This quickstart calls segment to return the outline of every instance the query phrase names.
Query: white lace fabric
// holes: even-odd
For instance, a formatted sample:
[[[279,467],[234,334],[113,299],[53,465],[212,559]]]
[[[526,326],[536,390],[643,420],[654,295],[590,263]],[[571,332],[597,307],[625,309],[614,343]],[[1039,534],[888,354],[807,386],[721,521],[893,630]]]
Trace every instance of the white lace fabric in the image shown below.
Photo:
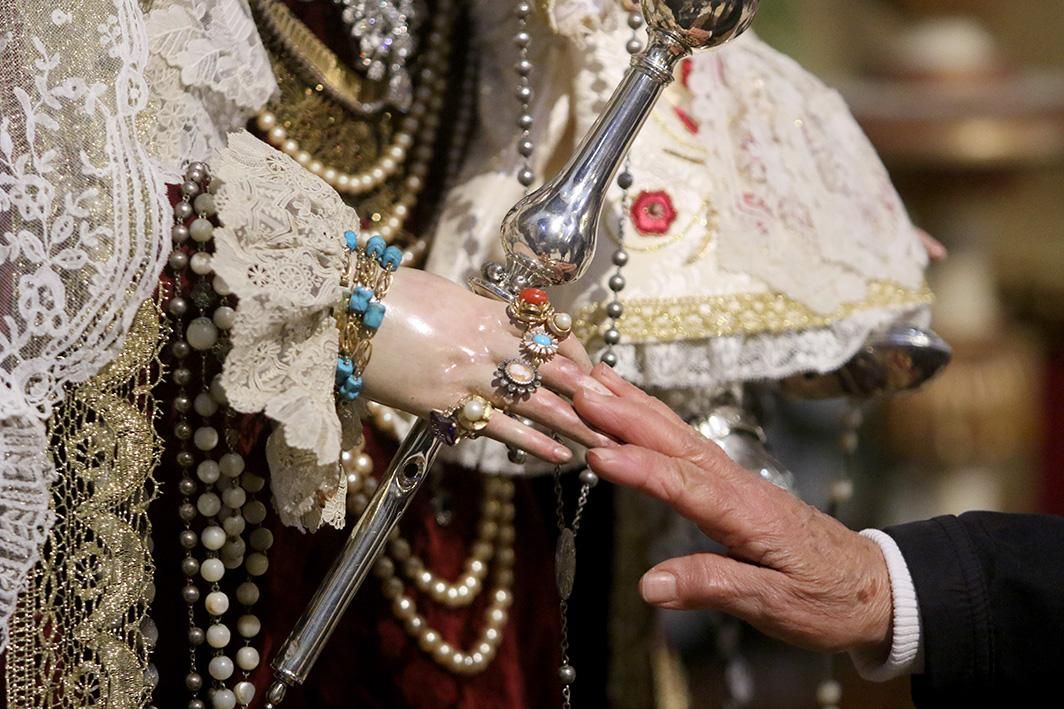
[[[334,374],[338,349],[338,333],[333,311],[341,296],[341,276],[346,260],[343,231],[358,229],[358,216],[330,186],[281,152],[243,131],[230,134],[228,146],[212,158],[213,175],[222,182],[216,197],[221,227],[215,230],[216,251],[212,261],[213,268],[238,298],[236,322],[232,332],[232,348],[224,364],[222,383],[231,407],[244,413],[263,412],[278,425],[268,444],[274,502],[283,523],[313,529],[322,523],[343,527],[345,478],[339,464],[341,447],[353,445],[361,429],[351,406],[338,413],[334,400]]]
[[[888,280],[914,290],[922,287],[927,256],[882,163],[839,94],[750,34],[718,53],[693,62],[690,76],[691,110],[700,126],[698,136],[712,168],[704,177],[719,214],[716,255],[721,269],[751,276],[820,313],[831,313],[863,298],[871,281]]]
[[[226,133],[243,126],[269,99],[278,88],[246,0],[156,0],[145,20],[151,46],[151,56],[145,72],[157,104],[152,124],[144,127],[161,168],[170,181],[176,181],[182,165],[192,161],[206,161],[225,144]]]
[[[143,74],[148,60],[147,36],[137,0],[56,0],[41,2],[0,1],[0,351],[0,627],[4,627],[52,520],[48,505],[48,485],[55,471],[47,455],[46,420],[68,384],[87,381],[117,353],[139,305],[151,295],[168,252],[159,236],[171,213],[164,189],[137,135],[136,122],[150,119],[148,87]],[[6,630],[0,636],[0,650],[6,643]]]

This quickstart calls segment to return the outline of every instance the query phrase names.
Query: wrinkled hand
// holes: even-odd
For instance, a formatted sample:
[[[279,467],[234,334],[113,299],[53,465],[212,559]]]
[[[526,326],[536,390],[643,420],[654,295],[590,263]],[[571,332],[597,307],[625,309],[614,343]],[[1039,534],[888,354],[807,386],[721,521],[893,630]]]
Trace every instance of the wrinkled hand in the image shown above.
[[[500,410],[504,402],[492,386],[494,371],[500,362],[519,355],[520,331],[510,323],[503,303],[480,297],[441,277],[413,269],[399,269],[386,299],[387,315],[373,342],[373,355],[364,373],[365,395],[373,400],[426,418],[433,409],[447,410],[468,394],[477,394],[493,402],[498,409],[482,434],[521,449],[550,462],[563,463],[572,458],[571,450]],[[528,399],[510,406],[510,413],[527,418],[588,447],[611,445],[611,440],[589,428],[575,413],[569,400],[575,392],[587,386],[603,388],[588,375],[592,365],[585,351],[575,338],[569,337],[561,344],[558,355],[539,369],[544,385]]]
[[[805,648],[823,651],[861,650],[885,657],[889,653],[892,603],[888,571],[878,545],[731,461],[722,450],[680,419],[667,406],[626,382],[608,368],[599,365],[591,374],[615,394],[608,398],[586,390],[576,395],[576,410],[587,422],[628,445],[589,451],[588,463],[601,477],[636,489],[666,502],[730,550],[728,556],[706,553],[668,560],[652,568],[641,580],[641,593],[647,602],[670,609],[714,608],[735,615],[769,635]]]

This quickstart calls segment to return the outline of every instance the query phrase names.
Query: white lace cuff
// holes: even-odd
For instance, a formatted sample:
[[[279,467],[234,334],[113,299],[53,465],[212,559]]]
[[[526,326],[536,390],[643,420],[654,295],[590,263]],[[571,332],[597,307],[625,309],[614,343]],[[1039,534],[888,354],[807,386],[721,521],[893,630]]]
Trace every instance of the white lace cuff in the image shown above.
[[[859,674],[866,680],[881,682],[919,671],[919,666],[922,662],[922,629],[916,593],[907,564],[893,538],[880,530],[866,529],[859,534],[873,541],[880,547],[887,564],[891,585],[893,607],[892,638],[890,653],[885,661],[868,653],[854,651],[849,654]]]
[[[341,296],[341,276],[346,263],[343,231],[358,229],[359,218],[331,187],[287,156],[243,131],[230,134],[229,145],[212,160],[212,173],[222,182],[216,198],[221,226],[214,232],[217,248],[212,260],[213,270],[239,300],[231,347],[223,368],[222,383],[231,407],[245,413],[263,412],[277,424],[267,447],[274,504],[284,524],[314,529],[325,523],[339,528],[344,525],[346,476],[338,463],[342,448],[354,445],[362,431],[354,407],[335,405],[334,386],[339,337],[333,311]]]

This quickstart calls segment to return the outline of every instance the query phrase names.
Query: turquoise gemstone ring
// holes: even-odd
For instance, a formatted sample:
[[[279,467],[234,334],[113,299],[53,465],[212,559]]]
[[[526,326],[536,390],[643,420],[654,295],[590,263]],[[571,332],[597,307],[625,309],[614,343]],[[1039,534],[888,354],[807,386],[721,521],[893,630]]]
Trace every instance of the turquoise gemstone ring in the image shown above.
[[[538,364],[546,363],[558,353],[559,340],[544,327],[535,327],[527,331],[524,335],[521,342],[521,350],[527,359]]]

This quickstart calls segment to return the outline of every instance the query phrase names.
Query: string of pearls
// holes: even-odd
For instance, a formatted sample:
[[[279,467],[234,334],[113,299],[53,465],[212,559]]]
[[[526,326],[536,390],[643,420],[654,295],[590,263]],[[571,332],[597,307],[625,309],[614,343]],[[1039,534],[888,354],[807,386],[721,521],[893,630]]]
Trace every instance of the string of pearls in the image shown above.
[[[624,247],[624,240],[630,203],[629,191],[633,183],[633,177],[630,170],[630,161],[626,160],[624,167],[617,178],[617,183],[622,191],[617,229],[618,246],[612,256],[612,262],[616,269],[609,279],[607,284],[612,295],[605,308],[606,314],[610,319],[610,323],[603,335],[605,348],[599,360],[611,367],[617,366],[618,358],[613,348],[621,341],[619,322],[624,310],[619,296],[627,284],[621,270],[628,264],[629,256]],[[631,55],[635,55],[642,51],[643,43],[638,35],[638,30],[645,24],[641,13],[635,5],[626,5],[629,9],[627,21],[632,33],[626,44],[626,50]]]
[[[175,292],[167,308],[176,321],[171,352],[179,364],[172,373],[178,392],[173,405],[179,417],[174,432],[180,448],[176,459],[183,474],[178,488],[182,498],[178,511],[183,527],[179,540],[185,553],[180,566],[186,580],[181,593],[188,610],[189,670],[184,680],[190,695],[187,709],[206,709],[200,694],[206,682],[199,670],[198,648],[205,644],[211,649],[207,670],[213,682],[207,696],[213,709],[248,707],[256,692],[248,677],[261,661],[252,641],[261,631],[261,621],[250,611],[260,596],[252,578],[263,575],[268,565],[265,551],[273,544],[272,534],[261,525],[267,515],[265,505],[253,496],[264,488],[265,479],[245,471],[245,460],[231,448],[236,434],[228,423],[233,414],[227,405],[217,374],[207,382],[228,349],[227,333],[235,323],[235,310],[228,304],[229,288],[212,272],[210,247],[213,237],[214,189],[206,164],[192,163],[181,186],[182,200],[174,206],[173,250],[169,263]],[[236,591],[246,611],[237,619],[237,630],[244,643],[229,657],[232,632],[223,620],[230,607],[229,595],[220,586],[227,572],[244,567],[247,579]],[[205,631],[197,622],[196,605],[203,596],[196,577],[208,585],[203,604],[209,625]],[[190,395],[194,375],[188,359],[197,352],[200,390],[193,399]],[[226,683],[239,669],[241,675],[231,689]],[[194,307],[199,314],[186,324],[185,317]],[[193,524],[199,515],[204,521],[198,534]],[[223,434],[212,423],[222,416]],[[199,545],[204,549],[202,561],[193,552]],[[246,535],[248,523],[257,527]],[[249,541],[254,552],[246,554]],[[191,413],[197,417],[193,427]]]
[[[844,505],[852,499],[854,488],[852,478],[852,472],[859,443],[859,430],[863,422],[863,414],[859,403],[851,402],[842,420],[842,430],[839,437],[838,445],[842,458],[839,475],[832,485],[826,512],[832,516],[838,518]],[[841,685],[836,678],[837,670],[835,656],[827,656],[825,660],[824,678],[818,685],[816,692],[818,706],[824,709],[837,709],[842,697]]]
[[[357,173],[349,173],[316,157],[302,147],[288,132],[295,127],[282,125],[275,113],[265,109],[258,114],[256,124],[268,141],[342,193],[354,196],[365,195],[378,189],[407,167],[390,215],[382,215],[380,222],[372,225],[374,230],[389,243],[397,237],[423,189],[432,159],[447,87],[446,68],[450,62],[452,43],[449,31],[454,14],[454,0],[441,0],[434,13],[423,60],[418,71],[418,84],[410,110],[401,120],[399,130],[374,164]]]
[[[481,517],[476,541],[472,544],[470,556],[465,560],[463,574],[455,582],[449,582],[439,577],[426,567],[423,561],[412,553],[408,541],[398,537],[389,541],[389,549],[391,560],[397,563],[403,574],[420,591],[426,594],[434,601],[452,608],[458,608],[470,605],[478,595],[488,571],[488,565],[500,549],[510,549],[511,556],[513,543],[512,508],[506,496],[512,497],[512,482],[488,478],[484,487],[484,499],[481,506]],[[505,509],[510,509],[510,519],[505,518]]]
[[[509,616],[509,608],[512,603],[513,564],[515,555],[513,522],[515,511],[512,500],[514,491],[512,480],[486,476],[478,532],[460,576],[455,581],[449,581],[432,572],[423,560],[413,553],[409,543],[397,531],[389,538],[387,550],[375,567],[375,574],[381,579],[383,595],[390,600],[393,613],[419,647],[444,668],[457,674],[472,675],[483,671],[493,661]],[[483,591],[490,565],[494,570],[490,591],[491,599],[484,617],[484,626],[478,638],[466,652],[455,648],[417,612],[417,602],[408,594],[401,575],[432,601],[453,609],[470,606]],[[348,511],[360,515],[377,485],[370,456],[357,448],[342,452],[341,463],[347,473],[348,493]],[[395,433],[395,413],[371,401],[367,406],[376,428],[386,434]]]
[[[500,478],[487,478],[483,513],[487,519],[489,505],[496,509],[497,521],[481,521],[481,540],[474,545],[474,554],[466,569],[478,563],[486,566],[488,558],[493,557],[494,571],[489,603],[484,616],[484,626],[478,638],[465,651],[455,648],[419,614],[415,600],[405,593],[405,586],[396,573],[396,560],[383,556],[373,570],[381,580],[383,595],[392,602],[393,613],[401,621],[406,632],[417,639],[419,647],[443,667],[457,674],[473,675],[483,671],[494,659],[509,617],[509,609],[512,604],[514,516],[512,481]],[[430,596],[451,607],[471,603],[458,594],[457,588],[467,588],[469,597],[474,596],[469,584],[474,581],[475,573],[469,571],[464,578],[455,584],[449,584],[433,577]],[[414,575],[424,582],[426,570],[414,555],[401,558],[410,551],[407,544],[396,535],[390,540],[391,551],[408,575]],[[490,543],[483,541],[485,525],[496,526],[499,545],[493,549]],[[412,573],[420,566],[419,574]]]
[[[528,29],[528,19],[531,12],[531,4],[525,0],[520,0],[516,5],[517,30],[514,36],[514,42],[518,49],[519,56],[515,67],[518,77],[516,93],[520,108],[517,120],[517,127],[521,132],[517,144],[518,152],[522,159],[517,178],[519,183],[526,188],[530,187],[536,179],[531,163],[531,157],[536,149],[532,135],[534,120],[531,110],[533,91],[531,83],[533,70],[533,65],[529,58],[531,35]]]

